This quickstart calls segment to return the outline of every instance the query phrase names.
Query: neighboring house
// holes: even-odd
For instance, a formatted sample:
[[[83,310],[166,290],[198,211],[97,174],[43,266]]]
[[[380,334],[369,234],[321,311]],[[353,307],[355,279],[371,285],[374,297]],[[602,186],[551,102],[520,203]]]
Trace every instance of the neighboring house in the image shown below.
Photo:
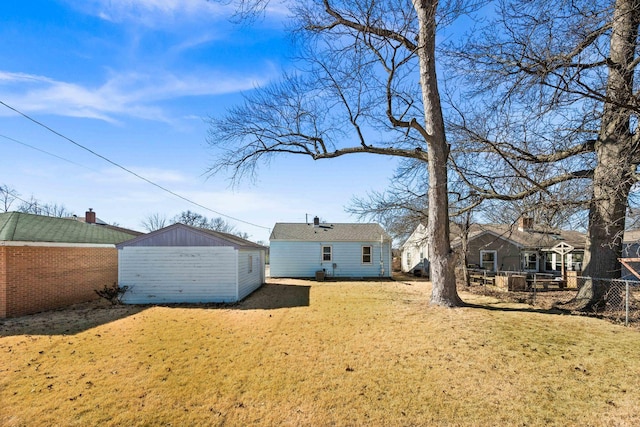
[[[562,264],[563,257],[566,269],[581,271],[586,239],[585,233],[573,231],[544,229],[535,226],[529,218],[521,218],[516,226],[501,224],[474,224],[470,227],[468,239],[467,262],[470,266],[490,271],[513,271],[542,272],[558,274],[562,271]],[[553,250],[560,244],[574,248],[569,253],[563,256]],[[459,237],[452,241],[452,248],[459,248],[462,242]]]
[[[313,223],[276,223],[270,237],[270,277],[315,277],[317,272],[322,272],[328,277],[391,277],[391,238],[379,224],[371,223],[366,224],[352,223],[320,223],[316,216]]]
[[[429,272],[427,234],[426,226],[423,224],[419,224],[413,232],[400,248],[401,252],[401,271],[408,273],[413,273],[421,275],[428,276]]]
[[[262,285],[265,280],[265,265],[266,251],[265,247],[233,235],[177,223],[117,245],[118,251],[118,271],[119,285],[129,287],[122,298],[123,302],[133,304],[235,302],[244,298]]]
[[[67,219],[15,212],[0,213],[0,318],[13,317],[54,309],[98,298],[94,291],[117,283],[117,251],[114,244],[133,238],[140,233],[130,230],[116,230],[101,226]]]

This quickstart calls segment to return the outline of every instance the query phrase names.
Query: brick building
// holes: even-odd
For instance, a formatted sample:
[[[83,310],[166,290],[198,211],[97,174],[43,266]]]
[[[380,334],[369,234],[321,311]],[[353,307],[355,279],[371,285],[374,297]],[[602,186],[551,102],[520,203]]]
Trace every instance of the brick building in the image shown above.
[[[95,213],[90,210],[83,221],[13,212],[0,213],[0,318],[13,317],[54,309],[98,298],[94,290],[117,283],[117,251],[114,245],[133,238],[143,233],[95,223]]]

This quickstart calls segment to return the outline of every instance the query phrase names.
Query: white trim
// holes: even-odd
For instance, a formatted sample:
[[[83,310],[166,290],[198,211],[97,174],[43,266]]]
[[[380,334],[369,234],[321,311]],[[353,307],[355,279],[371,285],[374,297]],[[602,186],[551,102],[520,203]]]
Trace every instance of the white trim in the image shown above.
[[[540,271],[540,255],[538,251],[532,250],[523,250],[522,253],[521,266],[523,271],[530,272],[536,272]],[[533,269],[529,268],[528,262],[528,256],[533,255],[531,254],[535,255],[535,268]]]
[[[239,250],[234,248],[235,256],[235,301],[239,301],[239,281],[240,277],[239,264],[239,256],[240,252]]]
[[[333,262],[333,249],[332,245],[322,244],[321,245],[321,263],[329,263]],[[324,249],[326,247],[330,248],[330,250],[328,254],[330,255],[330,259],[329,260],[325,260],[324,257],[325,254]]]
[[[480,267],[484,269],[483,258],[483,254],[486,253],[491,253],[494,255],[493,266],[493,272],[497,272],[497,267],[498,255],[497,250],[480,250]]]
[[[110,248],[114,248],[117,246],[114,244],[108,244],[86,243],[70,243],[48,242],[39,242],[17,241],[0,241],[0,246],[9,246],[13,247],[20,246],[47,247],[89,247]]]
[[[362,245],[361,248],[361,265],[372,265],[373,263],[373,246],[371,245]],[[364,252],[364,248],[369,248],[369,255],[368,253],[369,258],[369,262],[364,262],[364,256],[365,256]],[[382,255],[382,246],[381,248],[381,257]]]

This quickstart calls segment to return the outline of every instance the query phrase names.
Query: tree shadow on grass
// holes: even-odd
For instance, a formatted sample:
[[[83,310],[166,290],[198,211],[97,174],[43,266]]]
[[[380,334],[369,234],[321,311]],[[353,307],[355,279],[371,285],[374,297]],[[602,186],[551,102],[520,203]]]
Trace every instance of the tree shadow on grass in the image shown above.
[[[308,307],[310,304],[310,290],[311,286],[305,285],[295,285],[273,284],[266,283],[261,287],[245,299],[237,304],[236,308],[244,310],[260,309],[265,310],[300,307]]]
[[[0,319],[0,337],[23,335],[74,335],[104,324],[116,321],[147,310],[148,306],[118,305],[112,305],[101,300],[78,304],[63,308],[14,318]]]
[[[546,308],[524,307],[506,307],[500,304],[506,304],[503,302],[496,303],[496,305],[492,304],[485,304],[469,303],[465,302],[463,306],[468,308],[481,309],[491,311],[512,312],[533,313],[557,315],[567,315],[571,314],[571,311],[562,309],[557,307]]]

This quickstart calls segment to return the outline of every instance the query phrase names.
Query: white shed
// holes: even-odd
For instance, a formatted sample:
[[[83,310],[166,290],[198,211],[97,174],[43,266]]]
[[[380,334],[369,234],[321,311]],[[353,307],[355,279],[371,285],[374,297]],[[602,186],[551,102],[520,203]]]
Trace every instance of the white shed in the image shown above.
[[[233,235],[176,223],[172,225],[117,245],[118,251],[118,273],[119,285],[129,287],[124,295],[123,302],[132,304],[234,302],[243,299],[263,284],[265,280],[265,247]]]

